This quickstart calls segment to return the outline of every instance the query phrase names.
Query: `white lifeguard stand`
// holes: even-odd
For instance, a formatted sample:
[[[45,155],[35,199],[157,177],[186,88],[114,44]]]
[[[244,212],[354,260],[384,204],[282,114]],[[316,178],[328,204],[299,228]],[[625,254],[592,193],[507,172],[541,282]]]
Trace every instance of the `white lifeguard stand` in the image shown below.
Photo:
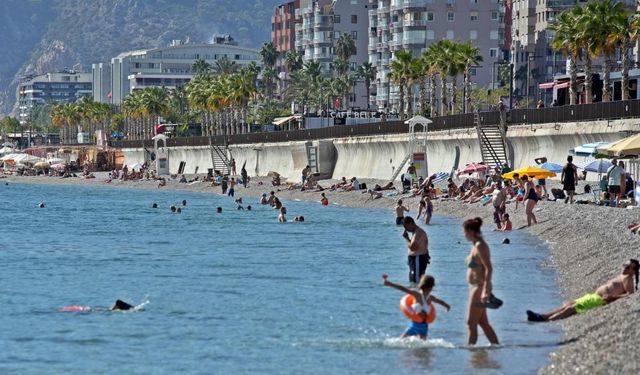
[[[156,171],[157,175],[170,175],[169,154],[166,142],[167,138],[164,134],[158,134],[152,138],[154,142],[154,150],[156,157],[155,161],[156,165]]]
[[[409,160],[416,168],[417,175],[422,176],[426,179],[429,175],[428,168],[427,145],[427,134],[429,125],[432,121],[422,116],[415,116],[410,119],[405,121],[405,124],[409,125]]]

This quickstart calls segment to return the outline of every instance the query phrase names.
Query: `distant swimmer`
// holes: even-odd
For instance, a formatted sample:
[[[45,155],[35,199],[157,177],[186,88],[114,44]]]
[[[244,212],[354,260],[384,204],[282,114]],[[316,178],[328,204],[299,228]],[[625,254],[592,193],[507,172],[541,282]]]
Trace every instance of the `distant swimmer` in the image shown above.
[[[267,197],[267,193],[263,193],[261,199],[260,198],[260,203],[261,205],[265,205],[270,204],[269,199]]]
[[[63,312],[89,312],[112,311],[125,311],[135,309],[135,306],[118,299],[110,308],[100,307],[94,307],[78,305],[72,305],[60,308],[58,311]],[[140,307],[136,310],[142,310]]]
[[[182,200],[182,205],[185,206],[187,205],[187,201],[186,200]]]
[[[183,210],[179,207],[176,209],[176,213],[180,214],[182,211]]]
[[[242,205],[238,205],[237,208],[237,210],[241,211],[242,210],[243,212],[244,208]]]
[[[285,216],[287,212],[286,207],[284,207],[284,206],[280,208],[280,213],[278,217],[278,222],[280,223],[284,223],[286,222],[286,218]]]
[[[40,208],[45,208],[45,206],[44,202],[40,202],[38,206]]]
[[[252,206],[250,205],[247,206],[247,211],[251,211],[252,210]]]
[[[177,207],[173,205],[171,205],[170,208],[171,212],[175,212],[174,213],[177,211]]]
[[[326,193],[321,193],[321,203],[323,206],[327,206],[329,205],[329,201],[325,194]]]
[[[158,204],[157,203],[153,203],[151,207],[152,208],[158,208]]]
[[[418,285],[418,289],[410,289],[387,280],[387,275],[383,275],[383,285],[391,287],[404,293],[412,297],[414,303],[408,306],[413,314],[409,327],[406,330],[401,336],[401,338],[416,336],[424,340],[428,337],[429,316],[430,314],[434,320],[435,318],[434,310],[432,303],[436,303],[442,305],[448,312],[450,309],[450,305],[444,301],[431,294],[435,284],[435,277],[428,275],[423,275],[420,279]]]
[[[294,219],[295,222],[303,222],[305,221],[304,216],[296,216]]]
[[[222,207],[217,207],[216,210],[217,213],[222,213]]]
[[[135,307],[123,301],[118,299],[111,308],[111,310],[115,311],[118,310],[129,310]]]

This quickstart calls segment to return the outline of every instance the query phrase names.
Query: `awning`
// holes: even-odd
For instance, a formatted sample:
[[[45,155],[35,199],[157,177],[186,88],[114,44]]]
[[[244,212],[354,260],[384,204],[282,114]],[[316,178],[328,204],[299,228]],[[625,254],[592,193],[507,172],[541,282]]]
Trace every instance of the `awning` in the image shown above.
[[[557,83],[555,86],[556,89],[560,89],[567,88],[570,86],[570,82],[565,82],[561,83]]]
[[[297,118],[299,116],[290,116],[286,117],[279,117],[274,119],[272,123],[273,124],[277,126],[280,126],[289,122]]]
[[[539,89],[550,89],[554,87],[555,86],[555,82],[549,82],[545,83],[539,84]]]

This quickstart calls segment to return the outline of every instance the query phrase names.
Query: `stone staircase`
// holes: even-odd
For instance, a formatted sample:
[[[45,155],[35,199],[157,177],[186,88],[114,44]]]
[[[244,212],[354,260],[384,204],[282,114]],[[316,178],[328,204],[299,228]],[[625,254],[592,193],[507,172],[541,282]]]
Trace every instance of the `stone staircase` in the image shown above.
[[[493,166],[496,165],[509,164],[507,152],[506,131],[506,127],[503,120],[505,114],[501,112],[501,124],[487,125],[482,124],[479,112],[475,111],[475,121],[481,153],[482,161],[484,164]]]
[[[214,171],[218,171],[223,175],[227,175],[231,173],[231,163],[229,157],[231,157],[227,155],[228,148],[224,147],[213,145],[209,137],[209,143],[211,155],[212,163]]]

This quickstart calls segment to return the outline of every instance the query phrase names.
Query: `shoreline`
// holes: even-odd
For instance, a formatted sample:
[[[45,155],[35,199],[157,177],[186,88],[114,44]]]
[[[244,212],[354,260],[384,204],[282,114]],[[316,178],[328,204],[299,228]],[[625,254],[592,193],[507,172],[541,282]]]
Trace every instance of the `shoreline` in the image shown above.
[[[593,290],[599,285],[619,272],[620,266],[624,261],[637,256],[637,250],[640,246],[640,236],[630,234],[626,226],[638,218],[638,213],[633,210],[608,208],[590,205],[568,205],[561,202],[541,201],[535,213],[540,223],[529,229],[531,233],[548,244],[551,257],[547,262],[556,272],[561,293],[567,299],[573,299]],[[563,374],[587,371],[597,373],[639,373],[640,369],[639,355],[630,349],[640,344],[633,319],[640,303],[636,294],[611,304],[561,322],[565,337],[564,344],[551,353],[545,366],[538,371],[544,374]],[[157,189],[157,181],[135,181],[104,183],[106,174],[97,173],[97,179],[37,177],[10,177],[0,182],[48,185],[99,186],[124,188]],[[481,217],[485,220],[485,230],[493,227],[492,208],[460,203],[456,201],[434,201],[434,214],[458,218]],[[398,197],[367,200],[369,195],[358,192],[332,192],[325,190],[330,203],[357,208],[376,208],[389,209],[389,216]],[[236,197],[259,197],[262,193],[274,190],[268,178],[253,178],[248,189],[236,186]],[[220,195],[220,187],[210,187],[208,183],[180,184],[175,181],[167,181],[167,186],[160,189],[205,193]],[[316,202],[320,201],[320,192],[306,192],[282,190],[276,193],[283,201],[299,199],[303,201]],[[515,212],[515,205],[511,204],[506,207],[516,229],[526,225],[523,206]],[[419,198],[403,198],[415,214]],[[368,185],[381,182],[373,180],[364,180]],[[536,310],[538,306],[532,305],[531,309]],[[262,187],[256,184],[263,181]]]

